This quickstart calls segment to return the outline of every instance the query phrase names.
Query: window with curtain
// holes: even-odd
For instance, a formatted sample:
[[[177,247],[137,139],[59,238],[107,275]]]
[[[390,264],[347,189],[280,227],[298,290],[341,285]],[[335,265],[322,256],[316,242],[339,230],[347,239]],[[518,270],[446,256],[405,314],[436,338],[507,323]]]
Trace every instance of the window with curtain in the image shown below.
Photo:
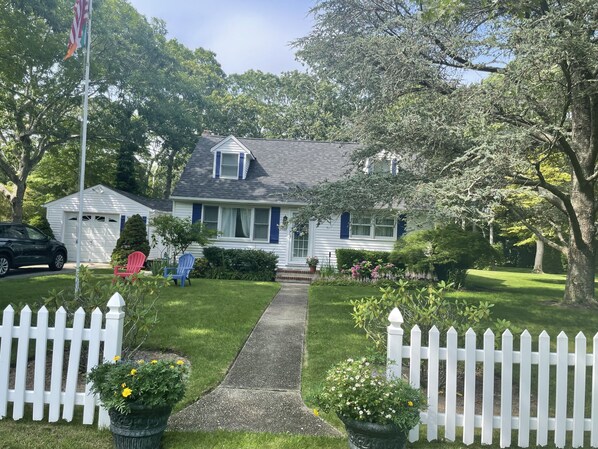
[[[244,238],[250,238],[251,220],[251,209],[245,208],[230,208],[222,207],[222,214],[221,231],[223,237]]]
[[[355,237],[370,237],[371,233],[371,225],[372,219],[371,215],[367,214],[363,214],[361,215],[352,215],[351,226],[351,235]]]
[[[220,177],[225,178],[238,178],[238,173],[239,155],[235,153],[222,153],[221,160]]]

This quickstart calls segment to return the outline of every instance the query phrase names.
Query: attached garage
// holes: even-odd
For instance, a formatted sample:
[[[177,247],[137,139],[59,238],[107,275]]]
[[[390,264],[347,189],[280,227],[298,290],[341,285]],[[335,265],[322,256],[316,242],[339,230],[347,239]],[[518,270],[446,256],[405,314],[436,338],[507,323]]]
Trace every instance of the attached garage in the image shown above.
[[[85,190],[83,196],[83,212],[81,246],[81,262],[109,262],[113,250],[127,219],[133,215],[138,214],[148,223],[151,218],[159,214],[171,213],[172,205],[171,200],[164,200],[150,199],[111,188],[102,185],[98,185]],[[76,257],[79,194],[75,193],[44,205],[47,210],[47,218],[57,239],[65,243],[69,254],[69,260],[74,261]],[[162,246],[152,249],[149,259],[162,257]],[[148,237],[151,243],[151,227],[148,226]]]

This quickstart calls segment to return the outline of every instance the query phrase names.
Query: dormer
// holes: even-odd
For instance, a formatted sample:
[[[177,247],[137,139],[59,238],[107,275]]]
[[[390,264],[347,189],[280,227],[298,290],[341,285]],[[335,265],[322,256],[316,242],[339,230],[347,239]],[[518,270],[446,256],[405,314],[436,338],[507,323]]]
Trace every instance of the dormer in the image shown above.
[[[247,175],[251,161],[256,159],[250,150],[241,143],[238,139],[231,135],[220,142],[210,150],[213,154],[213,178],[232,179],[245,179]]]
[[[378,155],[367,159],[365,165],[365,172],[369,174],[389,174],[393,175],[393,176],[397,174],[397,162],[396,158],[392,158],[388,155],[382,153]]]

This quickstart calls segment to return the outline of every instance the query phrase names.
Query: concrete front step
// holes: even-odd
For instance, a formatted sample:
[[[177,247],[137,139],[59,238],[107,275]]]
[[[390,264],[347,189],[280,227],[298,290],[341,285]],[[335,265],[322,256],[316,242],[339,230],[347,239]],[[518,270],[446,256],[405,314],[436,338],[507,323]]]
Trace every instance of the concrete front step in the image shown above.
[[[278,269],[277,272],[276,281],[279,282],[310,283],[317,277],[317,273],[312,273],[308,270],[302,269]]]

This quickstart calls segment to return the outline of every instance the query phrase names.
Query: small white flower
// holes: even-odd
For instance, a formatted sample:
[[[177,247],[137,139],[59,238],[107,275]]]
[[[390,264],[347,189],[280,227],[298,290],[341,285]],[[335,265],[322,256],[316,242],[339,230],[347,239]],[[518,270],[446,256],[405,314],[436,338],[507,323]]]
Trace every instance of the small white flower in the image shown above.
[[[386,416],[385,414],[385,418],[389,419],[393,417],[389,414],[387,414]]]
[[[359,415],[363,415],[363,411],[361,409],[359,412]]]

